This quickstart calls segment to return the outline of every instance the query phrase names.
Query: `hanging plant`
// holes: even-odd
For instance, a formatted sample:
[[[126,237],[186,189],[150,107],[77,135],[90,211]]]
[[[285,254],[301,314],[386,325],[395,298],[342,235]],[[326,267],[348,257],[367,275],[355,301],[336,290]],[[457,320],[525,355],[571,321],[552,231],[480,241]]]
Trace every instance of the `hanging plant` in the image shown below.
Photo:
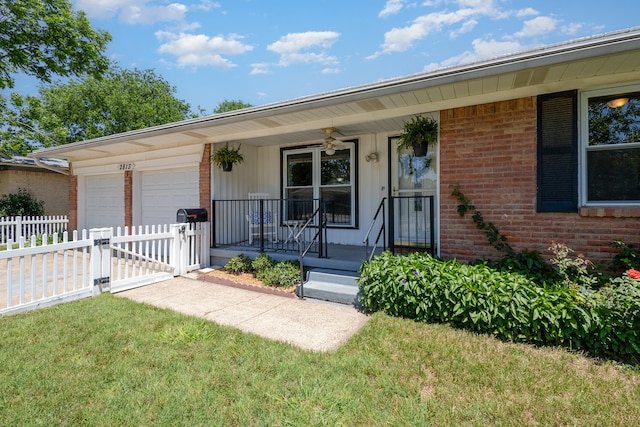
[[[239,153],[240,145],[236,148],[229,147],[227,142],[226,145],[215,151],[211,157],[211,161],[219,167],[221,167],[223,171],[231,171],[233,164],[239,163],[243,163],[244,159],[243,155]]]
[[[423,157],[427,155],[428,148],[437,144],[438,138],[438,122],[429,116],[414,116],[411,120],[404,123],[403,130],[399,137],[397,148],[399,152],[404,149],[413,149],[414,157]]]

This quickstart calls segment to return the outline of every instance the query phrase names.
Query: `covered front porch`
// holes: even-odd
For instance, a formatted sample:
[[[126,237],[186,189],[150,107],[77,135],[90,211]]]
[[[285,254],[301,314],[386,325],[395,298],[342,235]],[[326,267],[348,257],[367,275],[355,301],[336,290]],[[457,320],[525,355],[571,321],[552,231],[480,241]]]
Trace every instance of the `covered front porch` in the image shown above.
[[[436,234],[435,197],[426,195],[396,196],[382,199],[374,211],[365,215],[371,220],[366,224],[362,224],[356,229],[339,226],[340,221],[345,221],[343,209],[334,203],[327,203],[319,199],[290,199],[268,198],[262,193],[258,199],[254,193],[252,198],[238,199],[212,200],[211,214],[212,230],[212,256],[219,266],[228,258],[242,253],[253,258],[261,253],[266,253],[276,260],[297,260],[308,267],[357,272],[363,263],[386,249],[394,253],[422,251],[435,255],[437,251]],[[356,234],[356,243],[345,243],[345,233]]]

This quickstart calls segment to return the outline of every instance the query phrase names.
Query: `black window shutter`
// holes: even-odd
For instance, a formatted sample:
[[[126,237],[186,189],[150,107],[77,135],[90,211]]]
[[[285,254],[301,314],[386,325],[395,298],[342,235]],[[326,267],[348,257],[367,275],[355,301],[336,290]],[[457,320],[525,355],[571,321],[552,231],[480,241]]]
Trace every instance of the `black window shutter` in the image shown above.
[[[577,91],[568,91],[538,96],[537,100],[537,127],[538,131],[537,164],[537,212],[578,212],[578,192],[577,188],[578,176],[577,115]]]

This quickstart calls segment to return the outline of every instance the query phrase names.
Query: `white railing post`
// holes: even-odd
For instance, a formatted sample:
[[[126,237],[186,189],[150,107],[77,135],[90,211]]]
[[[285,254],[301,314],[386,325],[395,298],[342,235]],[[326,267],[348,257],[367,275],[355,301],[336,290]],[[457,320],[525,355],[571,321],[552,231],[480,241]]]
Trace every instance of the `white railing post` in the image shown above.
[[[170,263],[175,267],[174,276],[178,276],[187,273],[188,257],[188,249],[186,235],[186,224],[171,224],[171,233],[173,236],[173,240],[171,250],[171,256]]]
[[[111,262],[110,252],[110,243],[112,231],[110,228],[90,229],[90,239],[92,243],[91,250],[90,281],[93,286],[93,294],[97,295],[104,291],[108,291],[110,288]]]

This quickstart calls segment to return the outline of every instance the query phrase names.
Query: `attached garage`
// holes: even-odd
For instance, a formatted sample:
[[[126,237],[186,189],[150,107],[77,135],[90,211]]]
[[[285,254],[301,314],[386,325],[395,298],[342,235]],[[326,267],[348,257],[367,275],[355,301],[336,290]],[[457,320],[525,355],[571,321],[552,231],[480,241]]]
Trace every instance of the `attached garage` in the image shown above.
[[[125,225],[124,188],[123,174],[119,173],[118,174],[100,175],[88,176],[84,178],[85,204],[85,217],[83,223],[85,229],[107,227],[121,227]]]
[[[177,210],[181,208],[196,208],[200,206],[199,195],[199,172],[197,167],[182,168],[145,171],[138,173],[139,183],[135,187],[139,190],[134,193],[134,199],[139,201],[137,215],[134,214],[134,225],[151,225],[175,223]]]

